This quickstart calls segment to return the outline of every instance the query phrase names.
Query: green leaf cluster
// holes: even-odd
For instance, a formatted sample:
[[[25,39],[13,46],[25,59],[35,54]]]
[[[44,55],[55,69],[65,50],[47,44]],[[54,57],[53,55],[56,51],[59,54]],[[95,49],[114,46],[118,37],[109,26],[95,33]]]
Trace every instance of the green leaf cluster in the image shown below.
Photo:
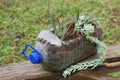
[[[96,47],[97,53],[101,54],[99,58],[91,61],[80,63],[79,63],[75,65],[73,65],[65,70],[63,73],[63,77],[66,77],[72,74],[72,73],[76,73],[75,72],[80,70],[84,70],[90,67],[90,68],[94,69],[96,67],[100,65],[102,65],[103,61],[104,63],[105,57],[106,52],[107,54],[107,50],[106,46],[102,41],[98,40],[98,38],[92,36],[92,35],[94,32],[94,30],[95,26],[93,26],[91,21],[95,21],[93,20],[88,20],[84,17],[86,16],[80,16],[77,21],[75,25],[75,31],[77,31],[77,32],[82,34],[85,35],[86,39],[91,41],[92,43],[96,45]],[[95,20],[97,20],[96,18]]]
[[[69,29],[70,28],[66,26],[62,27],[58,18],[55,19],[52,11],[51,10],[50,19],[50,20],[52,27],[54,30],[55,35],[57,36],[63,41],[65,37],[65,35]]]

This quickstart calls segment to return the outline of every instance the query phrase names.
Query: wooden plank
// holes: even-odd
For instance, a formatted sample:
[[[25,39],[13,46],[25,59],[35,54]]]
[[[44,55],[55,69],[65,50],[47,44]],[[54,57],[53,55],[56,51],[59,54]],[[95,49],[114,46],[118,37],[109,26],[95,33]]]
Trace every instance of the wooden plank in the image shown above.
[[[107,59],[111,58],[115,58],[120,57],[120,44],[118,45],[110,45],[107,50],[108,50],[108,54],[107,52],[106,57]],[[113,56],[113,54],[114,54],[114,55]]]
[[[28,61],[23,61],[25,62],[15,63],[14,63],[3,66],[0,67],[0,80],[118,80],[120,79],[110,77],[110,76],[105,75],[109,73],[109,72],[120,71],[120,67],[119,66],[117,67],[109,68],[101,66],[103,67],[97,67],[96,69],[92,70],[89,69],[84,71],[80,71],[73,75],[69,77],[64,79],[61,74],[62,74],[61,72],[57,73],[55,73],[48,71],[44,70],[42,66],[39,64],[35,64],[37,65],[32,64]],[[111,45],[113,46],[109,46],[108,49],[108,54],[106,54],[107,59],[105,60],[109,59],[108,60],[112,58],[113,59],[118,58],[119,60],[120,56],[120,45]]]

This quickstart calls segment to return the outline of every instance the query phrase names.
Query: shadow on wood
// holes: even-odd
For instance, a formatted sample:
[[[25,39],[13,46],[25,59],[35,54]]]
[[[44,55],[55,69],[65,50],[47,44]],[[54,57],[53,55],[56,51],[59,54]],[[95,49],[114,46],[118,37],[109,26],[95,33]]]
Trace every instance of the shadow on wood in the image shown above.
[[[120,66],[116,67],[109,67],[109,68],[104,66],[100,66],[96,68],[93,70],[88,69],[83,71],[80,71],[74,74],[67,78],[63,78],[61,74],[63,73],[55,73],[44,70],[40,64],[38,64],[34,65],[29,62],[30,61],[26,61],[24,62],[17,63],[11,64],[10,64],[0,67],[0,80],[120,80],[120,79],[114,78],[107,75],[108,73],[113,72],[120,71]],[[116,61],[120,61],[120,45],[112,45],[108,47],[108,54],[106,54],[106,61],[104,62],[112,62],[112,60]]]

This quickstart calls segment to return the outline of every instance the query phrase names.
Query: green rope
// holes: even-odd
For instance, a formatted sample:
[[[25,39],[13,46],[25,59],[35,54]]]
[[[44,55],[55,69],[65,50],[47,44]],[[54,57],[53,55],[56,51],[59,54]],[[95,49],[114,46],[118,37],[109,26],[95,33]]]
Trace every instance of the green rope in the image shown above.
[[[87,40],[89,40],[93,43],[96,44],[97,54],[98,52],[101,56],[97,59],[87,62],[79,63],[75,65],[73,65],[65,70],[62,75],[63,75],[64,78],[66,78],[66,77],[71,75],[71,74],[76,72],[77,71],[84,70],[88,68],[94,69],[96,67],[103,64],[103,63],[105,59],[105,55],[107,52],[107,50],[106,45],[95,37],[92,36],[92,35],[94,32],[94,27],[91,23],[87,23],[90,21],[88,20],[86,20],[85,16],[80,16],[78,20],[75,25],[75,31],[80,32],[85,35]]]

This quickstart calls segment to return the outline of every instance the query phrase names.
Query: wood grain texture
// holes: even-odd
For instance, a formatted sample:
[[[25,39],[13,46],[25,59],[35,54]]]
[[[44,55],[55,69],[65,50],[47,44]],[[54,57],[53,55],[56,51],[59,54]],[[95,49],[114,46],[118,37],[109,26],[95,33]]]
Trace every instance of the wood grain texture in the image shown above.
[[[111,68],[109,68],[102,66],[98,67],[93,70],[87,69],[89,70],[80,71],[67,78],[64,79],[61,74],[62,74],[61,72],[57,73],[55,73],[47,71],[39,64],[34,65],[32,64],[28,61],[23,61],[25,62],[15,63],[9,64],[4,66],[0,66],[0,80],[120,80],[120,79],[114,78],[111,77],[106,75],[106,74],[111,72],[120,71],[120,66]],[[106,55],[106,62],[107,60],[111,60],[117,58],[118,58],[119,61],[120,57],[120,45],[112,45],[108,47],[108,53]]]

